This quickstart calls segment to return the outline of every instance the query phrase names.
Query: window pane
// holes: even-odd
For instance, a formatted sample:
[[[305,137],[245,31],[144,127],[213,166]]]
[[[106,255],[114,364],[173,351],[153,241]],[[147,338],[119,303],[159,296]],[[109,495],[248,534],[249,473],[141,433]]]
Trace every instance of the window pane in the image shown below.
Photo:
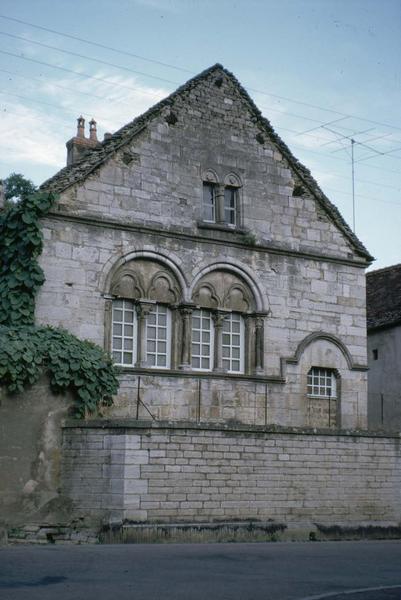
[[[336,376],[334,371],[328,369],[313,367],[308,374],[307,394],[322,398],[336,398]]]
[[[147,317],[146,322],[147,359],[148,366],[155,366],[163,368],[169,366],[170,359],[169,354],[169,350],[171,341],[170,324],[170,314],[169,309],[164,305],[156,304]]]
[[[151,340],[147,340],[147,351],[150,352],[155,352],[156,350],[156,342]]]
[[[193,312],[192,321],[192,358],[191,362],[194,369],[210,370],[211,368],[212,339],[213,333],[213,324],[210,311],[201,309]],[[202,345],[200,342],[202,339]]]
[[[238,321],[233,321],[232,324],[232,332],[235,333],[239,333],[240,331],[240,322]]]
[[[224,220],[227,224],[234,225],[236,224],[236,215],[237,205],[236,207],[237,192],[236,188],[226,187],[224,195]]]
[[[134,319],[134,311],[133,311],[130,310],[125,312],[125,322],[129,323],[133,323]]]
[[[113,310],[113,320],[116,321],[121,322],[122,320],[122,316],[123,314],[121,310]]]
[[[120,350],[122,349],[122,338],[118,337],[114,337],[113,340],[113,349]]]
[[[232,313],[223,320],[222,348],[223,368],[229,372],[239,373],[243,371],[244,331],[243,321],[241,315],[237,313]]]
[[[122,325],[117,323],[114,323],[113,326],[113,334],[121,336],[122,334]]]
[[[131,337],[132,339],[133,333],[133,326],[131,325],[125,325],[124,328],[124,336]]]
[[[114,300],[112,304],[112,329],[113,333],[112,342],[112,352],[113,358],[118,364],[133,365],[136,359],[136,315],[134,303],[130,300]],[[124,353],[119,351],[124,349]]]
[[[124,342],[124,350],[128,350],[132,351],[133,349],[133,340],[131,339],[125,339]]]
[[[147,322],[149,325],[156,324],[156,314],[154,313],[149,313],[147,317]]]
[[[203,183],[203,199],[202,216],[203,220],[211,222],[215,222],[215,186],[210,183]]]

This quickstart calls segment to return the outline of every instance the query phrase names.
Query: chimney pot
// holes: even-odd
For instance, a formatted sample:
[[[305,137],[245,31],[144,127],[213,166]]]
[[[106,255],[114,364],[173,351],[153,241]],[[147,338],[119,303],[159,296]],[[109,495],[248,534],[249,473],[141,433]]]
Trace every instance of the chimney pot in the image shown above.
[[[85,120],[82,115],[77,119],[77,137],[81,138],[85,138]]]
[[[97,136],[97,124],[93,117],[89,124],[89,139],[95,142],[97,142],[98,141]]]
[[[112,134],[108,132],[104,133],[104,141],[105,141],[111,138],[112,136]]]

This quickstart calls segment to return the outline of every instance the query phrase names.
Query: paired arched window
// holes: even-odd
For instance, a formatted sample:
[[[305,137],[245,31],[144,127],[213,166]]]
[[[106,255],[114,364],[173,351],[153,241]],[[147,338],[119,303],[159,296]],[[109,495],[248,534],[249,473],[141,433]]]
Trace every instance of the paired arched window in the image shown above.
[[[202,214],[202,220],[206,223],[213,223],[231,227],[238,227],[240,223],[240,192],[241,184],[239,179],[235,174],[230,174],[226,176],[223,183],[219,182],[216,174],[211,170],[204,172],[203,181]]]
[[[227,270],[211,271],[200,278],[193,290],[191,302],[183,302],[183,294],[180,284],[172,270],[168,266],[153,260],[138,258],[125,263],[113,274],[108,302],[107,346],[111,351],[114,362],[120,366],[156,369],[179,369],[236,374],[263,372],[263,315],[255,312],[256,307],[252,292],[240,276]]]

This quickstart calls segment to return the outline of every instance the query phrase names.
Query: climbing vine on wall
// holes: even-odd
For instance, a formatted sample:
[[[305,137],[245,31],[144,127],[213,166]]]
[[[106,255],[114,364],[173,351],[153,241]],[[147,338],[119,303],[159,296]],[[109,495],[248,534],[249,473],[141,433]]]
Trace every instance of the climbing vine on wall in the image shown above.
[[[10,204],[0,215],[0,383],[9,392],[19,392],[36,382],[42,373],[48,374],[53,392],[62,392],[68,389],[74,392],[75,400],[74,410],[76,415],[82,417],[88,412],[93,412],[101,405],[110,405],[119,385],[111,360],[101,348],[90,342],[81,340],[66,331],[49,327],[38,327],[34,325],[35,296],[46,278],[37,260],[42,251],[43,239],[39,220],[48,213],[55,199],[51,194],[36,193],[14,204]]]
[[[40,220],[50,209],[54,201],[54,196],[43,193],[35,193],[14,204],[9,205],[6,210],[0,213],[0,324],[7,325],[29,325],[34,323],[34,306],[36,293],[44,281],[44,274],[37,260],[42,251],[42,234],[40,226]]]
[[[88,341],[82,341],[66,331],[49,327],[37,327],[33,326],[13,327],[0,326],[0,382],[10,392],[20,392],[28,385],[34,384],[45,371],[49,375],[51,389],[57,393],[70,389],[75,392],[75,402],[74,411],[77,416],[83,417],[87,411],[93,412],[101,405],[112,405],[112,395],[117,392],[118,384],[111,360],[98,346]]]

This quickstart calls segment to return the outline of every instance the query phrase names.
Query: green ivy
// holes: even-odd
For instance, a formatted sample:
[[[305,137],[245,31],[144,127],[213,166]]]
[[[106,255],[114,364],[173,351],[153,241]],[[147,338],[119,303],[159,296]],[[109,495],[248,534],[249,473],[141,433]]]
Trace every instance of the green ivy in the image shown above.
[[[40,218],[47,214],[54,202],[54,196],[46,193],[36,193],[10,205],[0,215],[0,324],[12,326],[17,325],[32,325],[34,321],[35,295],[44,281],[44,274],[37,260],[42,251],[42,234],[40,226]]]
[[[81,418],[88,412],[94,412],[102,405],[112,405],[112,395],[117,392],[118,383],[110,357],[98,346],[88,341],[83,341],[64,330],[47,327],[26,326],[22,327],[10,327],[0,326],[0,383],[10,393],[23,391],[27,386],[35,383],[44,372],[49,376],[51,388],[56,394],[68,390],[74,391],[75,400],[74,413]]]
[[[110,405],[118,387],[115,369],[110,359],[101,348],[88,341],[83,341],[61,329],[34,326],[35,296],[46,278],[37,260],[42,251],[43,240],[40,221],[52,207],[55,197],[50,194],[38,192],[29,196],[24,196],[19,202],[10,204],[0,214],[0,383],[10,393],[19,392],[36,382],[42,373],[48,373],[51,388],[54,392],[75,391],[75,404],[74,409],[76,416],[84,417],[87,412],[94,412],[102,405]]]

